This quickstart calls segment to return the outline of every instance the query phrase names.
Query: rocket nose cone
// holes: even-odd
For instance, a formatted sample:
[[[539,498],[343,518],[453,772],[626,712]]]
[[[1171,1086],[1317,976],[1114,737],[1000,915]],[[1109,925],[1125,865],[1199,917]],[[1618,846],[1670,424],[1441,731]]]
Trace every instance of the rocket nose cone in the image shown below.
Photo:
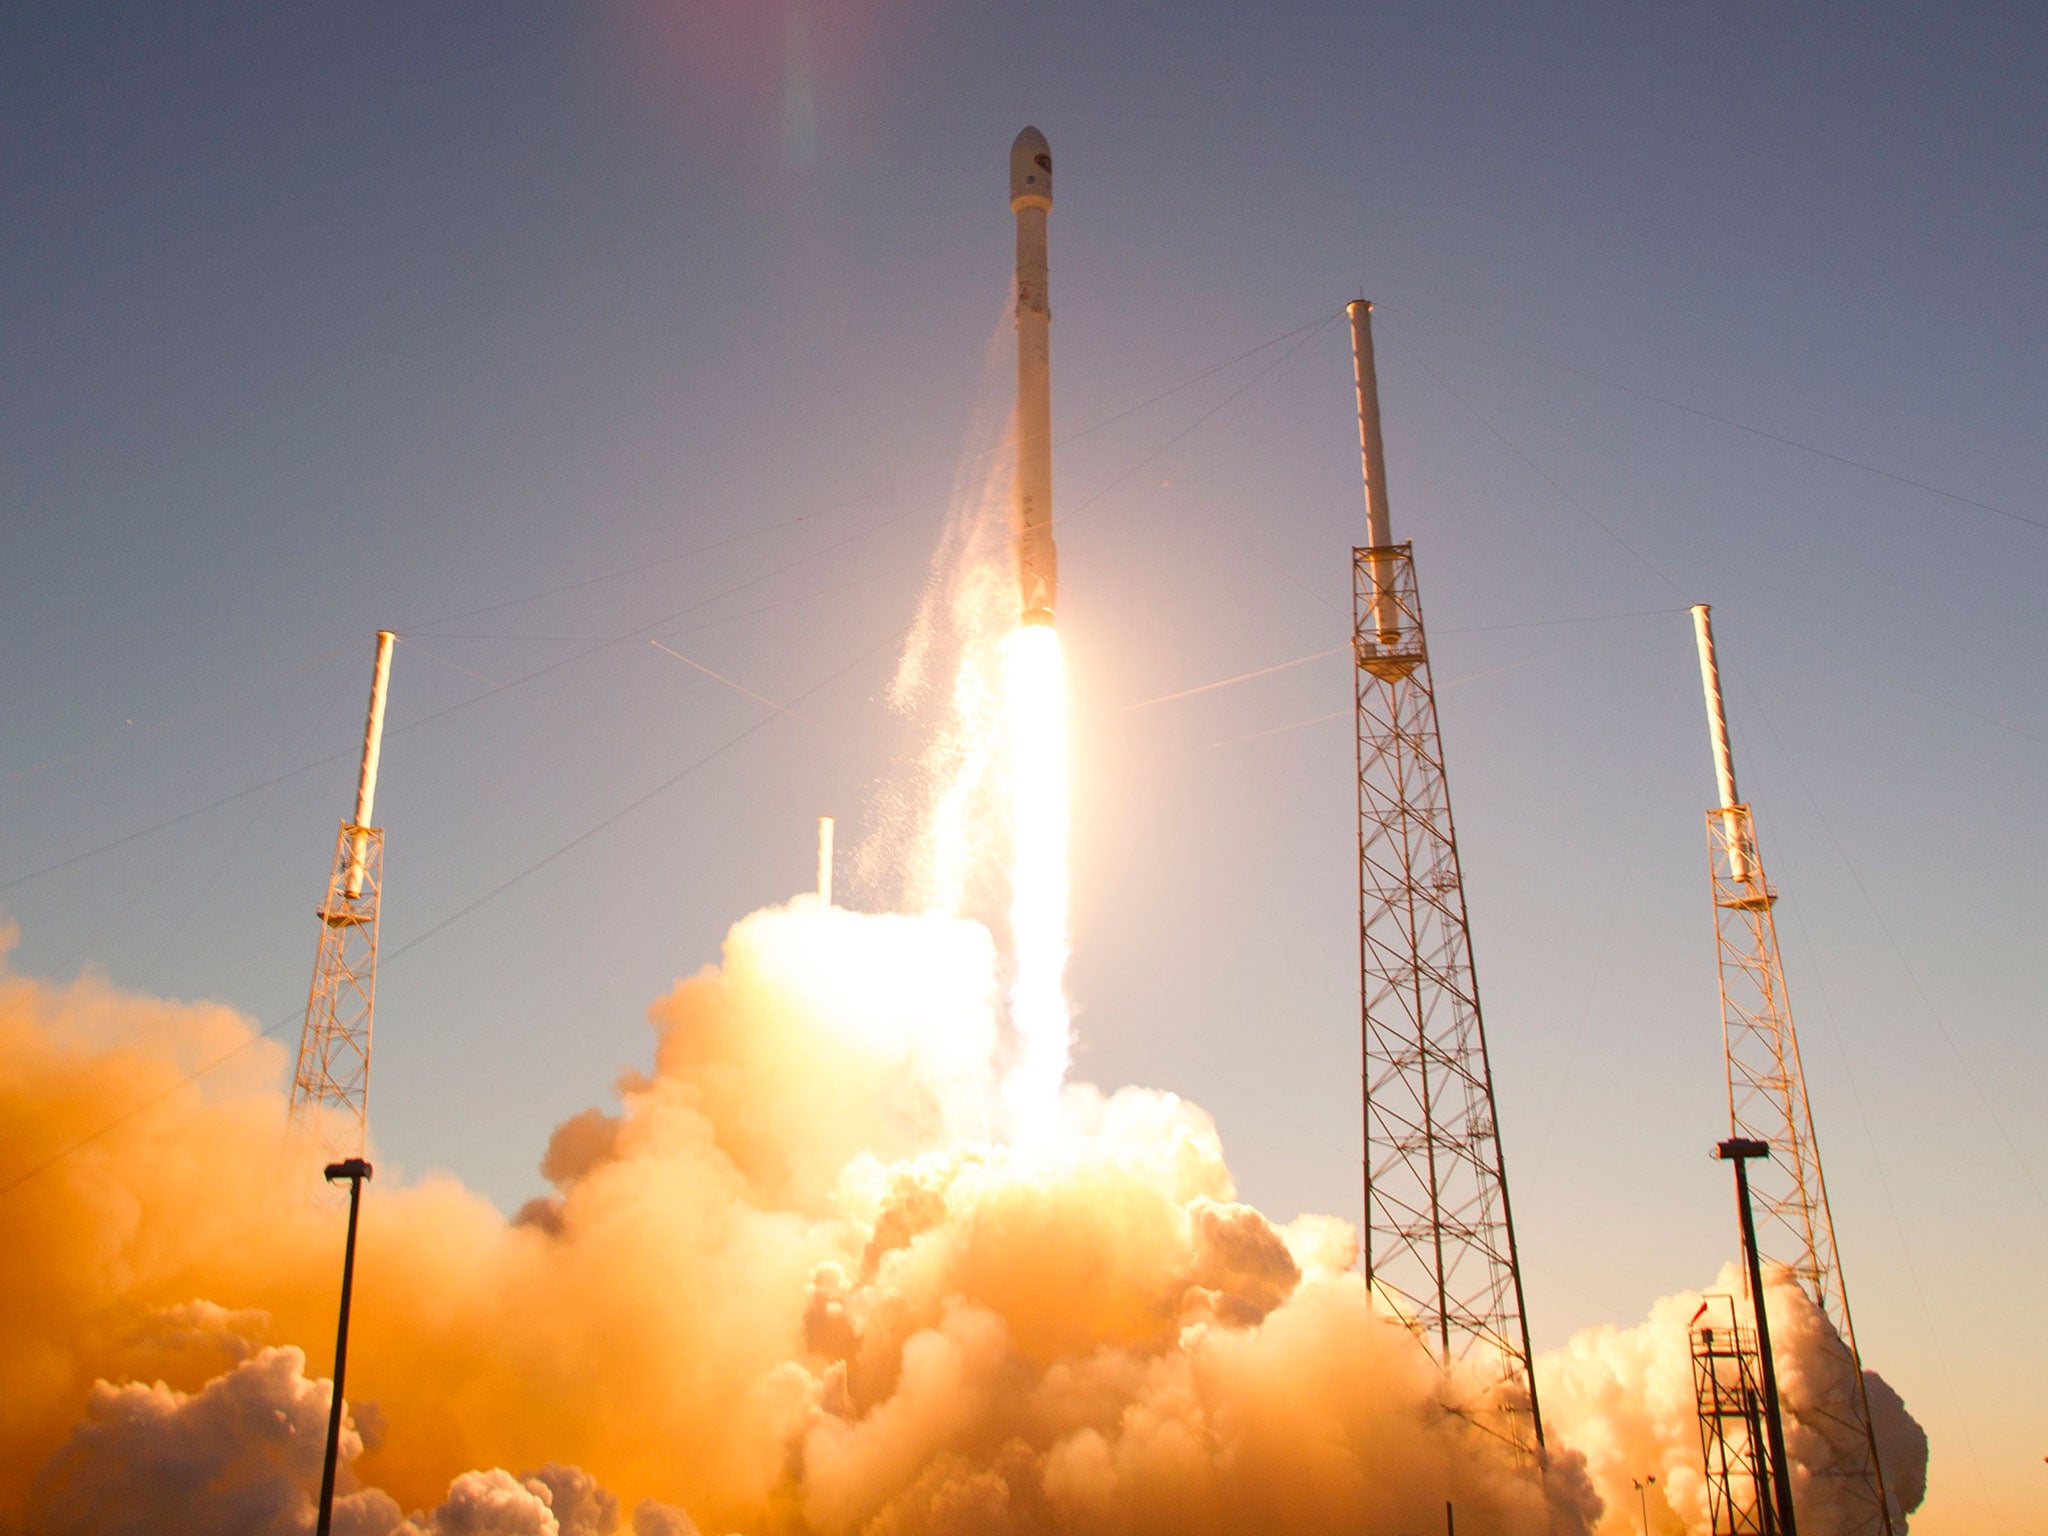
[[[1050,208],[1052,204],[1052,162],[1047,138],[1035,127],[1027,126],[1013,141],[1010,156],[1010,196],[1013,212],[1028,207]]]

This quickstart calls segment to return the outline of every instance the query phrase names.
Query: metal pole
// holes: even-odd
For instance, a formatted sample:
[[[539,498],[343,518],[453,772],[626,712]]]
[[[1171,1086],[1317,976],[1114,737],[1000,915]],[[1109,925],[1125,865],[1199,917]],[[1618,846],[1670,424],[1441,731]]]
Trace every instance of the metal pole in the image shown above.
[[[351,1189],[329,1419],[316,1531],[316,1536],[330,1536],[343,1404],[348,1332],[351,1311],[353,1274],[362,1183],[372,1176],[372,1166],[359,1156],[326,1166],[325,1177],[330,1183],[348,1178]]]
[[[352,899],[362,895],[367,835],[366,830],[371,824],[381,749],[390,662],[395,636],[391,631],[378,631],[377,641],[353,825],[357,830],[354,837],[346,893]]]
[[[1362,298],[1347,305],[1352,334],[1362,470],[1367,510],[1367,548],[1375,551],[1389,548],[1393,542],[1382,430],[1370,320],[1372,304]],[[1373,623],[1381,644],[1390,646],[1398,642],[1399,618],[1385,557],[1376,554],[1370,559],[1373,582]]]
[[[1716,1145],[1716,1157],[1734,1163],[1742,1234],[1756,1325],[1766,1421],[1778,1515],[1778,1528],[1782,1536],[1798,1536],[1791,1490],[1790,1465],[1783,1434],[1782,1418],[1746,1167],[1747,1159],[1770,1156],[1769,1144],[1749,1138],[1730,1138]]]
[[[1707,713],[1722,811],[1728,813],[1740,803],[1737,789],[1708,604],[1695,604],[1692,608]],[[1731,877],[1739,882],[1749,879],[1750,862],[1738,817],[1725,813],[1722,820],[1729,852]]]
[[[1759,1473],[1759,1509],[1763,1528],[1762,1536],[1779,1536],[1774,1500],[1772,1474],[1766,1454]],[[1745,1389],[1743,1406],[1746,1426],[1752,1448],[1765,1442],[1763,1415],[1754,1389]]]

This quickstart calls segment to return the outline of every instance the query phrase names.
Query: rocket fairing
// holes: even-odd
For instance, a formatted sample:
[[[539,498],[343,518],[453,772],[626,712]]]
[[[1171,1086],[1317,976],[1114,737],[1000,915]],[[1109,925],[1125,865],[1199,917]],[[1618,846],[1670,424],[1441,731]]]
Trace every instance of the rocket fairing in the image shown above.
[[[1047,216],[1052,206],[1052,164],[1048,141],[1036,127],[1026,127],[1013,142],[1010,157],[1010,204],[1016,220],[1016,322],[1018,342],[1015,509],[1017,560],[1022,617],[1025,624],[1052,624],[1057,585],[1057,556],[1052,534],[1052,513]]]

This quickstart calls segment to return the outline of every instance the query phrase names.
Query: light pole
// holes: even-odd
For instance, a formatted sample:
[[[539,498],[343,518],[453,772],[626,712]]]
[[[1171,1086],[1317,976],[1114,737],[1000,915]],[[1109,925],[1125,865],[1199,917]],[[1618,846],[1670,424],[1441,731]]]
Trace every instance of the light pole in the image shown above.
[[[1786,1452],[1771,1340],[1768,1323],[1746,1166],[1748,1160],[1771,1155],[1768,1143],[1751,1138],[1735,1137],[1718,1142],[1713,1155],[1734,1165],[1742,1236],[1755,1317],[1771,1461],[1780,1536],[1797,1536],[1791,1488],[1789,1459]]]
[[[343,1399],[346,1358],[360,1198],[363,1182],[372,1177],[372,1166],[359,1156],[325,1166],[325,1177],[330,1184],[347,1178],[351,1189],[329,1418],[317,1523],[317,1536],[330,1536]]]
[[[1646,1474],[1644,1478],[1632,1480],[1633,1486],[1638,1493],[1642,1519],[1643,1536],[1649,1536],[1649,1526],[1647,1508],[1647,1485],[1654,1485],[1656,1480],[1654,1474]]]

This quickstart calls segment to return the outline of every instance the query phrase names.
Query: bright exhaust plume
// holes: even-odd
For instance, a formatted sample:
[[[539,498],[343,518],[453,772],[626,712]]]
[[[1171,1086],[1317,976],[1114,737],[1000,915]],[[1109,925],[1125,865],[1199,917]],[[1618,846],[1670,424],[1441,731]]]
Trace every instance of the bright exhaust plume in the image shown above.
[[[1069,951],[1069,801],[1064,662],[1057,630],[1048,624],[1017,627],[1004,644],[1009,802],[1012,831],[1010,925],[1013,953],[1011,1020],[1017,1052],[1004,1089],[1016,1141],[1028,1149],[1049,1148],[1057,1128],[1060,1092],[1070,1060],[1070,1012],[1064,983]]]

